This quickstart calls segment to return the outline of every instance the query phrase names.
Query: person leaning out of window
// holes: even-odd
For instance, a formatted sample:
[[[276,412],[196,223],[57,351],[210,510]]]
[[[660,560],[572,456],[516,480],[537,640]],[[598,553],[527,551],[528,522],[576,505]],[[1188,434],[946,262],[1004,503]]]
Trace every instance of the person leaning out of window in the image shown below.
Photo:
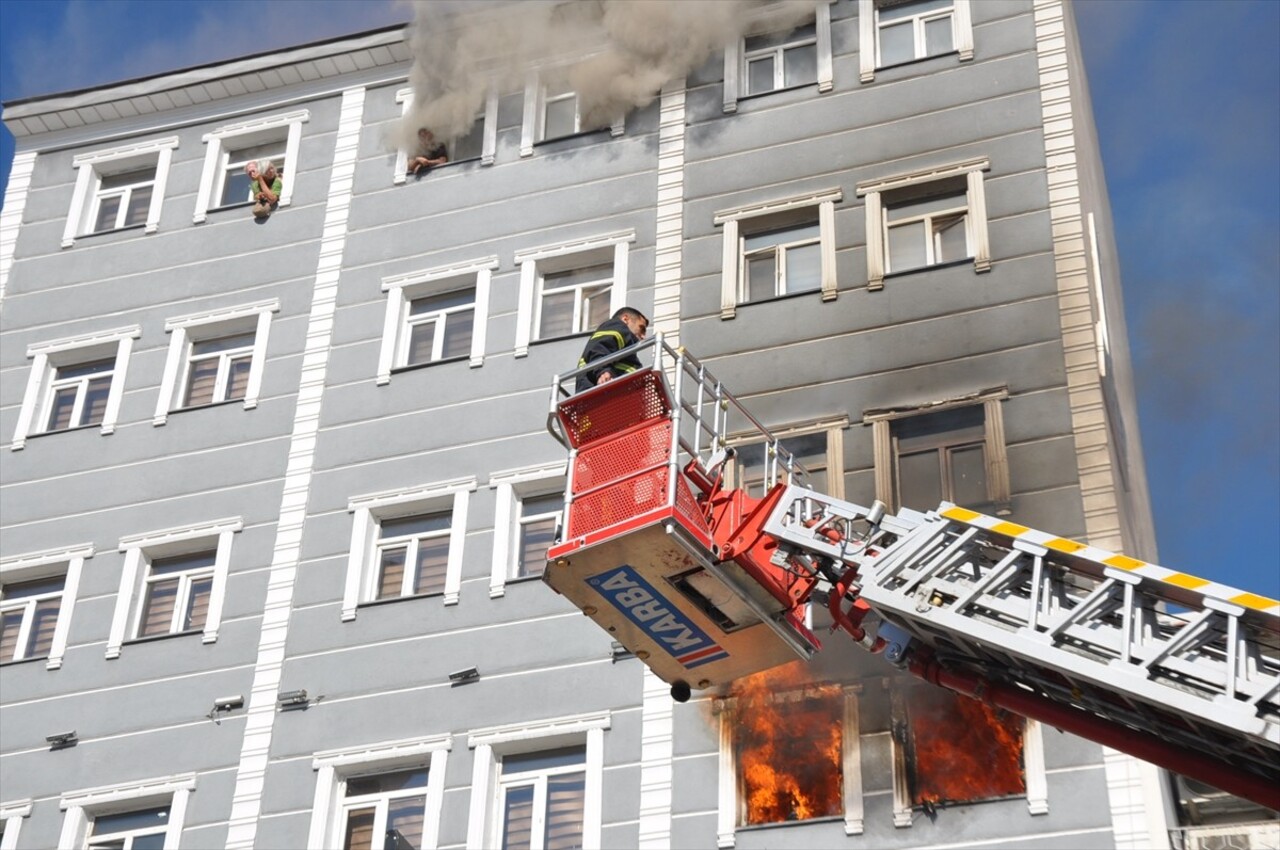
[[[250,161],[244,168],[251,181],[250,190],[251,198],[254,202],[253,213],[255,218],[261,220],[267,218],[278,205],[282,188],[282,180],[273,162],[269,158],[254,162]]]
[[[445,164],[449,161],[445,143],[436,141],[433,132],[426,128],[419,128],[418,133],[418,142],[415,154],[409,158],[407,165],[408,172],[416,176],[421,176],[427,173],[432,167]]]

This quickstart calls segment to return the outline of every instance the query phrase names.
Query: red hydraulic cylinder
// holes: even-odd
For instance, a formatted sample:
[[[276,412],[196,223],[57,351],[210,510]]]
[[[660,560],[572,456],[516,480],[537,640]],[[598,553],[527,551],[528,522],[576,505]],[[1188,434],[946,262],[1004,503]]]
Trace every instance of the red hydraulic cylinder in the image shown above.
[[[1272,809],[1280,809],[1280,789],[1247,771],[1194,751],[1170,744],[1154,735],[1109,721],[1079,709],[1057,703],[1042,696],[968,672],[945,669],[934,660],[913,657],[908,666],[912,673],[929,682],[1042,722],[1203,782]]]

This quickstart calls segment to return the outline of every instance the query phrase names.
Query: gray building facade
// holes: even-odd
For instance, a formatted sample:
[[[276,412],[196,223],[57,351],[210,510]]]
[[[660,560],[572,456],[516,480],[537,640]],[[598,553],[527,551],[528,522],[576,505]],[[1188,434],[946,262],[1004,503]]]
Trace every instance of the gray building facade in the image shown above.
[[[839,701],[838,811],[751,823],[732,711],[712,693],[675,705],[665,686],[538,579],[537,553],[557,520],[566,457],[544,429],[551,376],[575,365],[587,331],[623,304],[642,309],[670,342],[687,346],[840,497],[928,508],[943,498],[1143,559],[1155,556],[1111,223],[1074,20],[1063,0],[822,0],[779,30],[756,7],[720,49],[644,104],[594,128],[554,66],[528,67],[522,86],[494,86],[469,134],[449,140],[453,161],[417,177],[391,141],[415,104],[403,27],[5,106],[18,149],[0,222],[0,577],[4,638],[0,669],[0,847],[318,847],[363,846],[468,847],[1167,847],[1177,820],[1167,778],[1149,766],[1028,721],[1021,731],[1019,792],[938,807],[916,800],[901,729],[916,685],[834,634],[809,673]],[[263,157],[282,165],[280,206],[264,221],[251,218],[242,164]]]

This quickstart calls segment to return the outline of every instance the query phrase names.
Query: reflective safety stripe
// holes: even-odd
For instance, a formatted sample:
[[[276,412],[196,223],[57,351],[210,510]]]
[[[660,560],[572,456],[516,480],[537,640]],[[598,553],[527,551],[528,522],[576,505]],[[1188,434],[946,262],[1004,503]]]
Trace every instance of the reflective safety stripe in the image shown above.
[[[625,341],[621,333],[613,330],[607,330],[605,331],[598,331],[592,335],[591,340],[605,336],[611,336],[617,338],[619,349],[626,347]]]

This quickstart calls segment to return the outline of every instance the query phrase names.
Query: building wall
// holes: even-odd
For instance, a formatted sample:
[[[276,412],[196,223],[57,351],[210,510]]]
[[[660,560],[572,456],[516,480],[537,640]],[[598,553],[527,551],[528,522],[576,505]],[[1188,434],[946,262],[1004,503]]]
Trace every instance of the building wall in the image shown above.
[[[277,88],[139,117],[20,137],[20,150],[38,150],[0,306],[0,439],[16,430],[35,343],[137,324],[117,429],[107,436],[94,427],[30,438],[21,450],[4,444],[0,539],[5,559],[90,542],[62,669],[26,661],[3,666],[2,803],[31,798],[18,846],[55,846],[62,828],[63,793],[194,772],[183,846],[303,846],[312,830],[319,753],[439,736],[449,743],[438,846],[473,846],[474,731],[581,716],[605,717],[601,846],[710,846],[722,832],[719,722],[705,697],[672,708],[636,659],[615,660],[608,637],[538,581],[508,581],[499,596],[490,593],[498,494],[494,473],[558,462],[564,453],[544,432],[549,376],[576,363],[582,336],[516,347],[522,251],[627,231],[628,304],[654,311],[660,249],[659,117],[684,97],[684,120],[660,131],[682,144],[679,308],[667,324],[770,428],[847,416],[841,454],[845,497],[863,504],[876,497],[871,410],[918,405],[1007,385],[1003,408],[1014,520],[1073,538],[1088,535],[1059,301],[1035,8],[1016,1],[973,3],[974,59],[946,55],[878,71],[873,82],[859,82],[858,3],[840,0],[830,7],[834,83],[739,99],[732,115],[723,110],[723,60],[718,54],[649,106],[628,115],[622,136],[600,131],[542,144],[521,158],[519,127],[499,131],[493,165],[461,161],[397,186],[387,139],[398,119],[408,63],[390,46],[377,68],[339,63],[321,80],[280,74]],[[861,699],[866,830],[847,844],[890,847],[1016,840],[1019,846],[1114,846],[1100,747],[1046,730],[1048,814],[1030,815],[1025,798],[952,809],[895,829],[880,698]],[[993,265],[979,274],[971,262],[886,277],[883,288],[869,288],[862,182],[982,156]],[[342,618],[354,519],[353,499],[470,479],[458,593],[358,606],[353,620]],[[104,659],[126,557],[121,538],[237,517],[221,629],[211,644],[189,635],[125,643],[118,659]],[[721,318],[722,231],[716,212],[832,188],[842,193],[833,210],[837,298],[807,293],[739,306],[733,318]],[[260,401],[177,412],[153,425],[173,317],[276,299]],[[463,359],[397,371],[377,381],[389,278],[494,257],[483,363]],[[306,108],[293,201],[260,227],[239,207],[193,223],[208,133],[233,121]],[[177,134],[159,230],[99,234],[60,248],[79,153]],[[847,837],[839,820],[736,830],[737,847],[840,846]],[[889,669],[847,645],[824,650],[820,675],[883,692]],[[1110,257],[1104,279],[1118,285],[1096,144],[1080,146],[1085,193]],[[1134,422],[1117,290],[1109,304],[1120,420]],[[1136,546],[1150,544],[1144,485],[1132,487],[1114,508]],[[276,691],[306,689],[313,703],[303,711],[276,711]],[[49,753],[43,736],[76,728],[79,746]],[[214,698],[242,693],[246,708],[209,717]],[[1130,423],[1130,480],[1141,480],[1141,455]],[[481,681],[453,687],[448,674],[474,665]],[[1088,128],[1082,88],[1073,111]]]

